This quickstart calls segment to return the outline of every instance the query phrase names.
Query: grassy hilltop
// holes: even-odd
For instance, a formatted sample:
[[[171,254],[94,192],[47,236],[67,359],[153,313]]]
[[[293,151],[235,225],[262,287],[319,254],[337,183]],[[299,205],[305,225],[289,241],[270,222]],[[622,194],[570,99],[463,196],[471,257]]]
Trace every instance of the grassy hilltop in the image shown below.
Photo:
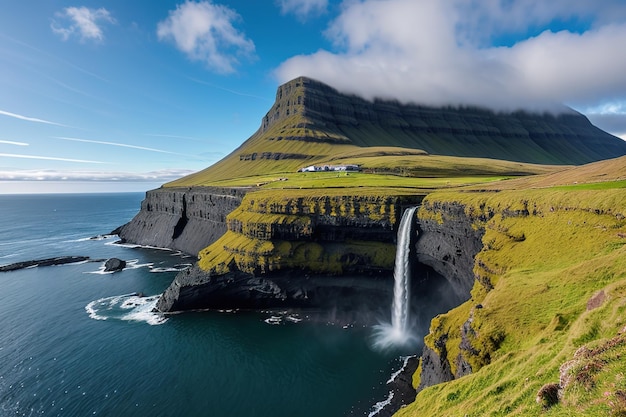
[[[224,272],[234,263],[243,271],[264,272],[307,263],[312,271],[340,273],[348,250],[384,268],[393,262],[393,245],[374,246],[358,241],[339,247],[324,247],[302,241],[310,231],[307,212],[331,218],[351,217],[357,198],[365,221],[394,223],[398,196],[425,196],[418,217],[442,223],[453,221],[438,209],[452,203],[462,207],[473,228],[484,230],[483,248],[474,261],[475,283],[469,301],[433,319],[425,344],[440,355],[455,375],[460,361],[471,366],[472,374],[422,390],[414,403],[398,411],[401,416],[574,415],[626,415],[626,378],[623,363],[626,347],[626,161],[625,157],[590,163],[626,154],[626,143],[593,127],[583,116],[570,112],[562,115],[499,114],[479,109],[435,109],[384,102],[369,103],[355,97],[342,95],[329,87],[301,77],[278,88],[277,101],[264,119],[259,130],[233,153],[207,169],[164,185],[168,187],[216,186],[256,188],[228,218],[229,232],[200,253],[199,265],[205,271]],[[297,172],[300,168],[310,165],[359,164],[361,172]],[[414,385],[419,387],[421,366],[414,377]],[[299,237],[294,240],[276,237],[284,233]]]

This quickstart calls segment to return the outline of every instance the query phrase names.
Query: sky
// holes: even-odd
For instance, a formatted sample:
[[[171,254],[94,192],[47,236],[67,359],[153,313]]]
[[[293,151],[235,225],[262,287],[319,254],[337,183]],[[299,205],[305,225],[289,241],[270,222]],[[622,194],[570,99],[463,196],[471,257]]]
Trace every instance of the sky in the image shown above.
[[[561,102],[586,115],[597,126],[626,140],[626,1],[622,0],[225,0],[188,1],[150,0],[24,0],[4,2],[0,16],[0,193],[147,191],[187,174],[206,168],[230,153],[257,130],[274,101],[277,86],[296,77],[310,76],[343,91],[369,99],[381,98],[428,105],[478,105],[502,111],[524,108],[536,111],[553,111]]]

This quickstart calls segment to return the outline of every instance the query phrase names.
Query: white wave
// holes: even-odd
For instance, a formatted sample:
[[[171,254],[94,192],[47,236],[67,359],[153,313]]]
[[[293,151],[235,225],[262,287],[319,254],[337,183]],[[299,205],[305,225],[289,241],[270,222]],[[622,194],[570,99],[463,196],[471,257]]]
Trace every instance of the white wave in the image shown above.
[[[117,241],[113,241],[105,243],[105,245],[113,245],[121,247],[134,249],[135,248],[143,248],[143,246],[137,244],[125,243],[121,243],[120,244],[121,240],[115,240]]]
[[[387,382],[387,384],[394,382],[397,377],[403,372],[406,367],[408,363],[409,359],[410,359],[416,356],[415,355],[412,355],[408,356],[402,357],[403,361],[403,364],[400,369],[393,373]]]
[[[184,270],[187,269],[193,265],[191,264],[178,264],[171,267],[151,267],[150,270],[151,273],[176,272],[179,272]]]
[[[143,268],[144,267],[152,268],[153,263],[144,263],[140,264],[138,259],[133,259],[135,260],[130,260],[126,261],[126,266],[122,270]],[[112,274],[117,271],[105,271],[106,266],[105,265],[106,261],[100,265],[97,271],[84,272],[84,273],[103,275]]]
[[[85,308],[86,312],[88,313],[89,317],[95,320],[105,320],[108,318],[107,317],[99,315],[96,309],[96,304],[97,304],[99,300],[98,300],[90,302]]]
[[[126,265],[124,269],[137,269],[145,267],[151,268],[153,265],[153,263],[146,263],[140,264],[138,259],[132,259],[134,260],[130,260],[126,261]]]
[[[390,391],[388,396],[385,400],[378,402],[374,405],[372,410],[368,415],[368,417],[374,417],[388,405],[391,404],[392,398],[393,400],[394,395],[393,391]]]
[[[301,321],[303,319],[294,314],[293,314],[285,317],[285,320],[290,322],[297,323]]]
[[[277,325],[282,324],[282,317],[278,316],[272,316],[264,320],[265,323],[272,325]]]
[[[97,241],[106,240],[114,237],[117,235],[104,234],[106,235],[100,235],[75,239],[76,240],[70,240],[66,242],[78,242],[93,241]]]
[[[106,245],[113,245],[121,247],[134,249],[136,248],[157,250],[169,252],[173,252],[173,254],[175,254],[179,253],[179,251],[175,251],[169,248],[160,247],[147,245],[143,245],[130,243],[121,243],[120,244],[121,240],[117,240],[112,242],[107,242]]]
[[[268,318],[264,320],[264,322],[271,325],[276,325],[283,324],[286,322],[297,323],[303,320],[296,314],[282,314],[280,315],[273,315]]]
[[[143,322],[153,325],[159,325],[164,323],[168,320],[163,315],[153,311],[161,294],[145,297],[134,293],[122,295],[102,298],[91,302],[84,308],[92,319],[101,320],[115,319],[124,321]]]
[[[67,265],[78,265],[85,264],[91,262],[91,260],[89,259],[85,259],[80,261],[67,263],[58,265],[58,266]]]
[[[136,292],[128,294],[110,297],[103,298],[90,302],[85,308],[89,315],[92,319],[101,320],[106,320],[110,317],[104,315],[99,314],[108,311],[112,311],[115,307],[121,303],[124,298],[129,297],[136,296]]]

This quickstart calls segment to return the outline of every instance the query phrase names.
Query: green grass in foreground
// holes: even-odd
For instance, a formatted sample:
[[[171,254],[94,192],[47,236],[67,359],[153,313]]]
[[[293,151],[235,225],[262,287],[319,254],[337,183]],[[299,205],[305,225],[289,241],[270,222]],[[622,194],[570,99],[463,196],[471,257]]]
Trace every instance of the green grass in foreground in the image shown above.
[[[426,342],[430,347],[441,335],[447,335],[447,356],[454,370],[456,357],[461,353],[476,370],[473,374],[422,390],[414,403],[398,412],[398,416],[530,416],[581,416],[586,415],[623,416],[626,410],[626,369],[621,358],[626,354],[625,329],[626,313],[626,189],[609,188],[604,190],[565,190],[545,189],[463,194],[448,192],[430,194],[425,201],[456,201],[464,204],[466,214],[476,219],[476,226],[485,227],[484,248],[478,255],[475,273],[491,280],[494,287],[490,292],[476,281],[470,301],[434,319]],[[577,357],[563,373],[569,380],[560,403],[548,409],[536,401],[537,393],[544,384],[559,383],[561,366]],[[470,318],[475,335],[469,337],[476,352],[473,356],[459,349],[461,339],[460,328]],[[600,291],[604,291],[605,299],[596,309],[589,309],[587,302]],[[496,213],[488,222],[480,224],[479,216],[491,210]],[[528,215],[504,215],[525,207],[530,211]],[[582,347],[593,350],[589,355],[575,354]]]

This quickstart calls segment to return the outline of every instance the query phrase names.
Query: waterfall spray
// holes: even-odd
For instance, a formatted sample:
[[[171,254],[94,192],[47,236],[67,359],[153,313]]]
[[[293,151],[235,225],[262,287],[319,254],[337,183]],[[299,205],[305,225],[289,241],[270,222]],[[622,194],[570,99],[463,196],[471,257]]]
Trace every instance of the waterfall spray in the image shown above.
[[[409,333],[410,269],[410,254],[411,236],[413,220],[417,207],[413,207],[405,210],[398,230],[396,255],[394,269],[394,291],[393,296],[391,324],[381,324],[375,327],[375,346],[381,348],[388,348],[394,345],[405,344],[412,339]]]

